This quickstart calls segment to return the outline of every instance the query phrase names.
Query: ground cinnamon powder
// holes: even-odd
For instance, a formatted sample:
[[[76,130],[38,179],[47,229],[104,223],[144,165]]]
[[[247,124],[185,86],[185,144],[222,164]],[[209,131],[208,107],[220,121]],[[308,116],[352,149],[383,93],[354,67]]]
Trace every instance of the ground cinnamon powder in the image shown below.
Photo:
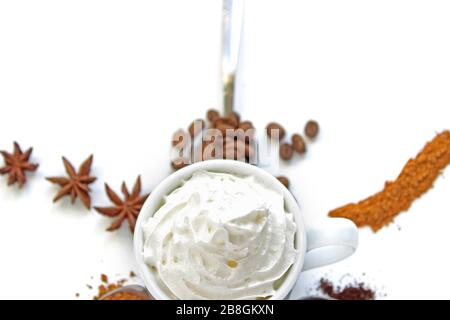
[[[117,289],[122,288],[127,281],[125,278],[114,283],[109,283],[107,275],[102,274],[100,278],[102,283],[98,288],[98,294],[92,300],[147,300],[150,298],[145,296],[138,293],[130,292],[120,292],[104,298],[103,297],[108,294]],[[134,272],[130,272],[130,275],[135,276]]]
[[[100,285],[98,289],[99,290],[97,296],[94,297],[94,300],[148,300],[148,298],[144,296],[137,293],[131,292],[120,292],[104,298],[103,297],[107,294],[113,291],[122,287],[124,283],[124,280],[122,280],[116,283],[106,284],[104,284]]]
[[[400,212],[408,210],[415,199],[419,197],[429,190],[440,173],[446,166],[450,164],[450,131],[446,130],[435,137],[432,141],[428,143],[415,159],[409,160],[396,180],[392,182],[386,182],[384,190],[356,204],[350,204],[334,210],[328,214],[332,217],[343,217],[353,220],[357,226],[370,226],[375,232],[391,222]]]
[[[99,300],[108,293],[120,288],[123,286],[121,283],[113,283],[111,284],[101,284],[98,288],[98,294],[92,299],[95,300]]]
[[[147,299],[144,297],[136,293],[128,292],[122,292],[109,296],[103,299],[104,300],[149,300],[147,297]]]

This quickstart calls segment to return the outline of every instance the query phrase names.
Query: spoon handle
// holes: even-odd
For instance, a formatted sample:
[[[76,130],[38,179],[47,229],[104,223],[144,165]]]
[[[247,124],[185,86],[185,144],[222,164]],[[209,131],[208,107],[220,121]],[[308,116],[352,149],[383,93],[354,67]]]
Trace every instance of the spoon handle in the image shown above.
[[[222,74],[223,96],[223,106],[225,115],[229,114],[233,111],[234,105],[236,72],[238,64],[239,50],[241,39],[242,24],[244,11],[244,0],[223,0],[223,31],[222,40],[223,44],[222,53]]]

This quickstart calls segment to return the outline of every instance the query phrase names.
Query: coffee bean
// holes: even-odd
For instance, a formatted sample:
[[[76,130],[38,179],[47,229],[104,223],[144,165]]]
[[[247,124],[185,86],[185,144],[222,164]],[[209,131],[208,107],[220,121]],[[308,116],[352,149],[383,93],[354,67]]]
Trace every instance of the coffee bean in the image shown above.
[[[238,150],[234,147],[231,145],[226,145],[223,151],[223,159],[234,160],[238,160],[239,156]]]
[[[206,148],[202,148],[202,152],[201,159],[202,161],[215,159],[216,158],[215,155],[215,150],[212,150],[212,152],[210,152],[206,150],[204,149]]]
[[[284,176],[280,176],[276,178],[287,188],[289,188],[290,183],[288,178]]]
[[[255,156],[255,152],[254,148],[251,144],[247,143],[246,142],[245,149],[245,153],[246,157],[250,160]]]
[[[213,123],[213,127],[221,131],[224,136],[225,136],[228,130],[230,130],[234,132],[234,130],[236,127],[234,124],[233,120],[230,120],[230,118],[217,118]]]
[[[284,160],[288,160],[292,159],[293,155],[293,149],[291,145],[287,143],[282,143],[280,146],[280,151],[279,149],[280,157]]]
[[[227,123],[231,125],[233,128],[234,129],[238,128],[239,124],[239,122],[235,119],[237,118],[231,117],[226,117],[226,119]]]
[[[195,137],[200,131],[200,129],[204,129],[206,125],[204,120],[200,119],[196,119],[198,120],[194,120],[190,125],[188,129],[189,133],[192,136],[190,137]]]
[[[171,161],[172,168],[175,170],[178,170],[185,167],[190,164],[190,163],[189,159],[181,157],[179,157]]]
[[[206,130],[204,135],[203,138],[203,143],[206,144],[214,143],[214,145],[222,145],[224,140],[224,138],[221,132],[217,132],[214,130]]]
[[[239,129],[241,129],[245,131],[250,130],[248,129],[252,129],[254,128],[252,122],[248,121],[244,121],[239,124]]]
[[[253,148],[249,148],[251,147],[247,144],[246,144],[244,140],[240,140],[238,139],[234,141],[234,145],[237,152],[237,154],[240,159],[241,160],[245,160],[246,157],[249,157],[249,155],[253,155]]]
[[[217,129],[221,131],[222,134],[225,138],[228,135],[233,135],[235,130],[234,126],[225,123],[223,124],[218,125]]]
[[[232,123],[235,127],[236,129],[239,126],[240,122],[240,116],[237,112],[233,111],[227,117],[229,120],[230,118],[230,123]]]
[[[226,138],[224,142],[224,158],[228,159],[241,160],[245,160],[246,153],[246,145],[244,141],[239,140],[235,140],[231,138]]]
[[[285,134],[285,129],[279,124],[274,122],[270,122],[266,127],[266,129],[267,135],[271,138],[273,138],[274,137],[276,132],[278,131],[278,136],[280,140],[284,138]]]
[[[313,139],[314,138],[318,135],[319,131],[319,125],[316,121],[312,120],[309,120],[305,127],[305,135],[309,138]]]
[[[306,144],[303,138],[300,134],[294,134],[292,137],[292,146],[294,150],[300,154],[304,154],[305,153],[307,149]]]
[[[234,112],[233,112],[228,116],[215,118],[213,122],[213,127],[217,127],[225,123],[228,126],[230,126],[234,128],[235,129],[239,128],[240,122],[240,117],[238,113]]]
[[[181,129],[179,129],[173,134],[172,139],[172,146],[179,148],[184,148],[187,144],[189,140],[189,135],[185,130]]]
[[[198,155],[198,159],[201,161],[216,159],[216,154],[215,143],[211,141],[203,141],[201,146],[202,147],[197,149]]]
[[[219,117],[214,119],[211,125],[211,127],[216,128],[222,124],[225,123],[227,123],[227,120],[226,119],[222,117]]]
[[[255,137],[253,133],[252,135],[245,136],[245,140],[244,138],[245,143],[250,144],[251,144],[255,141]]]
[[[216,119],[220,117],[220,115],[218,111],[214,109],[211,109],[207,111],[207,118],[211,123]]]
[[[255,139],[255,131],[252,129],[247,130],[239,129],[235,129],[234,134],[235,139],[245,141],[243,142],[249,143],[253,142]]]

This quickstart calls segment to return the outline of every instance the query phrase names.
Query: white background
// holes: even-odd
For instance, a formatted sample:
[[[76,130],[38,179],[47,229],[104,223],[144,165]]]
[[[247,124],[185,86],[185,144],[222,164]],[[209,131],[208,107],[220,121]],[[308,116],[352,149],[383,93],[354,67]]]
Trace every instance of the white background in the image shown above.
[[[44,176],[64,174],[60,156],[65,155],[77,166],[91,153],[95,154],[93,172],[99,179],[93,186],[94,205],[109,204],[102,187],[105,180],[118,190],[122,179],[132,184],[138,174],[142,174],[144,189],[150,191],[169,174],[169,140],[174,130],[203,115],[208,108],[220,106],[220,56],[221,0],[112,1],[87,0],[69,1],[17,1],[0,1],[0,149],[10,150],[15,139],[25,147],[34,146],[33,158],[40,163],[39,171],[31,176],[25,189],[7,188],[5,178],[0,179],[0,271],[1,277],[0,298],[74,298],[77,291],[88,300],[93,294],[84,284],[95,284],[101,272],[118,278],[135,269],[132,252],[132,237],[126,225],[119,232],[109,233],[104,231],[111,221],[79,205],[71,206],[67,200],[52,204],[56,188],[44,180]],[[279,171],[290,177],[294,194],[300,200],[308,222],[325,217],[330,209],[364,198],[381,189],[386,180],[395,178],[409,157],[415,156],[436,133],[450,127],[450,2],[425,0],[327,1],[247,0],[239,90],[238,110],[262,129],[271,119],[281,122],[290,132],[301,131],[306,121],[313,117],[320,122],[322,129],[319,140],[310,146],[306,158],[297,158]],[[318,279],[325,275],[336,280],[350,274],[375,286],[389,298],[449,298],[450,190],[450,173],[447,169],[432,190],[391,225],[374,235],[369,229],[361,229],[359,250],[352,258],[333,266],[304,273],[294,294],[300,296],[316,285]]]

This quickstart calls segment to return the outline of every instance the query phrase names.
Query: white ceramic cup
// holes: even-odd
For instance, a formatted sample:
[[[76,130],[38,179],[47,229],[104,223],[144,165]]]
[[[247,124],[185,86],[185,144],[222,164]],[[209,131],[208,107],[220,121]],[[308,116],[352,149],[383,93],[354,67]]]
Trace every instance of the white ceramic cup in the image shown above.
[[[350,220],[338,218],[326,219],[315,227],[305,225],[299,204],[288,190],[274,176],[259,168],[239,161],[227,160],[209,160],[190,165],[172,174],[159,184],[146,201],[137,220],[134,236],[134,249],[139,273],[147,289],[156,300],[171,300],[171,296],[160,287],[158,277],[145,263],[142,255],[144,242],[142,224],[157,211],[164,201],[164,197],[180,186],[184,180],[189,179],[195,172],[203,170],[233,174],[244,176],[253,176],[283,193],[287,211],[293,213],[297,227],[295,242],[298,253],[297,259],[282,284],[271,299],[278,300],[286,298],[294,286],[299,276],[300,272],[327,265],[341,260],[353,254],[357,247],[358,239],[358,231],[355,225]]]

